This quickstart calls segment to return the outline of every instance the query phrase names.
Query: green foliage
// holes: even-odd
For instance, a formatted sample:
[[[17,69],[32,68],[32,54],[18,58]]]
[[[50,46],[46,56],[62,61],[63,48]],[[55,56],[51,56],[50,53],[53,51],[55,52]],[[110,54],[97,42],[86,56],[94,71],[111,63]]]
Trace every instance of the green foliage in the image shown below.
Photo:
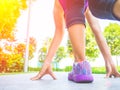
[[[111,52],[112,55],[116,55],[116,56],[120,55],[120,25],[116,23],[111,23],[105,28],[104,33],[104,34],[106,38],[108,44],[110,48]]]
[[[99,51],[94,37],[89,26],[87,24],[86,31],[86,55],[88,59],[89,60],[93,60],[99,56]]]
[[[51,43],[52,39],[48,37],[44,40],[42,47],[39,49],[38,56],[38,58],[39,62],[43,63],[45,59],[47,52],[48,49]]]
[[[105,67],[92,67],[92,73],[95,74],[105,74],[106,72],[106,71]]]
[[[72,70],[72,66],[66,66],[64,69],[65,72],[70,72]]]
[[[92,68],[92,73],[95,74],[106,74],[106,70],[105,67],[92,67],[91,70]],[[72,66],[67,66],[63,69],[57,68],[58,69],[54,68],[53,67],[53,71],[62,72],[70,72],[72,70]],[[30,67],[29,69],[30,73],[32,71],[33,72],[34,71],[38,71],[36,72],[40,71],[41,68],[34,68]],[[117,67],[117,69],[120,73],[120,67]]]
[[[40,71],[42,69],[40,67],[32,68],[34,67],[29,67],[29,71],[32,72],[36,71]]]
[[[40,48],[38,55],[39,53],[39,57],[38,57],[40,62],[44,62],[46,55],[47,51],[47,47],[46,46],[42,46],[44,47]]]
[[[52,38],[51,40],[51,38],[47,38],[44,42],[42,47],[40,49],[38,55],[39,53],[39,60],[40,62],[44,62],[44,61],[46,57],[47,51],[51,43]],[[59,62],[61,59],[66,57],[67,56],[65,47],[61,46],[62,47],[59,47],[56,53],[54,58],[54,62]]]
[[[72,45],[69,39],[67,41],[67,52],[68,52],[70,57],[73,57],[73,54]]]
[[[65,47],[61,46],[62,47],[59,47],[56,53],[54,60],[55,62],[59,62],[59,61],[67,56],[67,51],[66,53]]]

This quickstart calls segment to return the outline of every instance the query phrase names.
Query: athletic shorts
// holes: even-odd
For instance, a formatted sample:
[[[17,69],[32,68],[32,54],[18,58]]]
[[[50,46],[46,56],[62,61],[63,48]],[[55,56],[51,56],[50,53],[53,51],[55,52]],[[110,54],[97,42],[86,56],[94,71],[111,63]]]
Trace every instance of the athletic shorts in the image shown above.
[[[88,0],[89,4],[89,7],[92,13],[95,17],[103,19],[116,20],[120,20],[120,19],[117,18],[113,13],[113,7],[116,1],[117,0]]]
[[[68,28],[73,25],[76,24],[85,24],[85,18],[84,14],[86,7],[84,6],[85,2],[84,0],[59,0],[60,3],[63,8],[64,12],[64,15],[66,23],[67,28]]]

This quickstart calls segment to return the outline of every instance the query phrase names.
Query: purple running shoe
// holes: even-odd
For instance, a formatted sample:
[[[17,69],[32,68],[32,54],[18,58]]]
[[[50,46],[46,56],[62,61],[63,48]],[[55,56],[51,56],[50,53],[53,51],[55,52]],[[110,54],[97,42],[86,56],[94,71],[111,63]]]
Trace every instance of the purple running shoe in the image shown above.
[[[91,69],[90,64],[86,61],[82,61],[84,62],[74,63],[73,65],[73,69],[68,75],[68,80],[73,81],[77,83],[89,83],[93,82],[93,78]]]

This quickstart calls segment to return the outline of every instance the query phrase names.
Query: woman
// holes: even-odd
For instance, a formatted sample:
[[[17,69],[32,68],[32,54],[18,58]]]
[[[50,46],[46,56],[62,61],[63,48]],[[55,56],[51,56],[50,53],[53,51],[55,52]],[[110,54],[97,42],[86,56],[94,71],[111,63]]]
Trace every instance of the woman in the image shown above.
[[[52,41],[51,45],[48,51],[46,58],[44,62],[44,64],[41,70],[35,77],[31,78],[33,80],[37,80],[43,77],[44,75],[49,74],[54,78],[52,79],[56,79],[56,78],[52,71],[51,65],[52,59],[54,56],[60,44],[64,34],[65,25],[64,18],[64,10],[65,6],[63,5],[61,1],[63,0],[60,0],[60,3],[59,0],[55,0],[54,9],[54,14],[55,28],[55,32],[54,37]],[[96,18],[93,16],[92,15],[88,8],[87,9],[85,13],[86,18],[95,36],[96,40],[103,55],[105,61],[106,71],[107,69],[106,77],[111,77],[112,75],[116,77],[120,77],[120,75],[116,69],[116,68],[112,60],[112,59],[109,49],[100,29],[100,26]],[[79,58],[76,55],[75,54],[75,59]]]

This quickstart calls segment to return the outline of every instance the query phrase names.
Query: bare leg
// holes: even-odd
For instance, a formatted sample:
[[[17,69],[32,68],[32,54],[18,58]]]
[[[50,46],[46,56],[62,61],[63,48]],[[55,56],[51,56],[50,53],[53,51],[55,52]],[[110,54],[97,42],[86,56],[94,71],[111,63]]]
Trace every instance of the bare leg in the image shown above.
[[[84,29],[85,31],[85,26],[81,24],[75,24],[77,25],[72,25],[68,30],[69,34],[73,49],[74,49],[75,56],[80,59],[76,59],[75,63],[76,62],[80,62],[84,60],[85,60],[85,34],[83,33],[85,33]]]
[[[105,63],[106,71],[107,72],[106,77],[111,77],[112,75],[116,77],[120,77],[120,75],[116,69],[114,62],[112,61],[112,57],[108,46],[106,41],[103,35],[102,34],[102,30],[101,32],[100,26],[97,19],[93,16],[89,10],[89,8],[86,13],[86,17],[89,24],[91,28],[93,33],[95,36],[96,41],[102,54],[104,58]]]

